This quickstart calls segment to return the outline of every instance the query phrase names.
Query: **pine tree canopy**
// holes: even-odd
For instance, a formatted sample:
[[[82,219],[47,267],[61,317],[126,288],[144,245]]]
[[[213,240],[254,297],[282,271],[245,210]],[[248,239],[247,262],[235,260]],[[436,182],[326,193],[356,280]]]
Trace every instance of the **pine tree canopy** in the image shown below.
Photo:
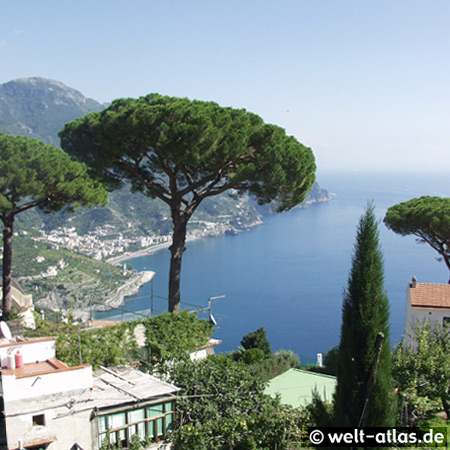
[[[72,159],[63,151],[33,139],[0,133],[0,218],[3,223],[3,263],[2,267],[3,275],[3,300],[2,304],[3,320],[7,320],[9,316],[11,305],[12,242],[14,221],[16,216],[22,212],[35,207],[39,208],[45,212],[59,211],[65,207],[90,206],[107,203],[107,192],[101,183],[92,179],[89,175],[85,165]]]
[[[274,202],[277,211],[289,210],[304,200],[315,180],[315,161],[312,151],[300,143],[293,136],[288,136],[282,128],[264,123],[260,117],[245,110],[222,107],[215,103],[152,94],[138,99],[118,99],[102,112],[94,112],[67,124],[60,134],[62,148],[86,164],[113,189],[119,187],[123,180],[129,180],[133,189],[153,198],[158,198],[170,206],[173,225],[169,282],[169,311],[178,312],[180,308],[180,286],[181,258],[185,249],[186,229],[189,219],[204,199],[227,191],[238,195],[247,192],[254,196],[260,204]]]
[[[450,271],[450,198],[423,196],[390,207],[385,215],[384,222],[389,229],[402,236],[413,235],[417,237],[419,242],[426,243],[439,253]]]

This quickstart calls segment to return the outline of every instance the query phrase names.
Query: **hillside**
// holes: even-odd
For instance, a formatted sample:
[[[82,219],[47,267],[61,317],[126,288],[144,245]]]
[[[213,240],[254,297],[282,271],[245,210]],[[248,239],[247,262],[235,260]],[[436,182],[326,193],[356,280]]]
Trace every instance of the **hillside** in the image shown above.
[[[25,78],[8,82],[0,86],[0,131],[10,134],[21,135],[41,140],[46,143],[59,147],[59,139],[57,134],[63,127],[65,123],[93,111],[99,111],[106,106],[95,101],[84,97],[80,92],[66,86],[61,82],[39,78]]]

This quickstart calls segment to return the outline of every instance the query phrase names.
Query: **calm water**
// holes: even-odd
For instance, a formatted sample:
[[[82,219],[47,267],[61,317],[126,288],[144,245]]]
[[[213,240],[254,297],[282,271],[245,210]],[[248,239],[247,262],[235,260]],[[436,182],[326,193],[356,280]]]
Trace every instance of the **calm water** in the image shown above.
[[[238,346],[243,335],[265,326],[273,350],[290,349],[299,354],[303,362],[339,343],[341,316],[342,291],[346,286],[358,221],[370,199],[374,201],[377,216],[382,219],[389,206],[422,195],[450,196],[450,179],[447,175],[391,174],[323,174],[318,175],[318,182],[333,194],[333,201],[278,215],[266,216],[264,225],[238,235],[209,238],[189,243],[183,259],[182,286],[182,300],[190,304],[206,307],[209,297],[223,295],[227,297],[213,301],[213,313],[218,323],[214,337],[224,340],[219,350],[226,351],[233,350]],[[391,341],[400,340],[403,330],[406,286],[414,274],[420,282],[447,283],[449,275],[443,263],[437,263],[435,252],[426,245],[416,243],[413,237],[400,237],[380,223],[380,235],[385,261],[385,287],[391,304]],[[162,250],[158,254],[129,260],[136,270],[154,270],[157,274],[152,285],[143,286],[138,295],[129,298],[125,305],[125,310],[138,311],[150,309],[151,291],[153,287],[155,309],[163,310],[167,308],[167,301],[157,298],[167,296],[169,250]],[[111,317],[115,312],[101,315]]]

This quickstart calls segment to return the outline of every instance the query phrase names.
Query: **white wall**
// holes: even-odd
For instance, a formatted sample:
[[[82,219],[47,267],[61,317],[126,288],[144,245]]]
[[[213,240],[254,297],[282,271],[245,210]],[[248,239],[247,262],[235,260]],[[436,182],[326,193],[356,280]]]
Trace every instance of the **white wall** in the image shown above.
[[[411,307],[410,289],[408,287],[407,292],[405,319],[405,341],[407,344],[411,342],[410,334],[412,336],[414,327],[423,324],[426,320],[433,328],[438,325],[442,328],[444,317],[450,317],[450,309],[445,309],[435,308],[435,309]]]
[[[25,414],[13,417],[6,417],[8,446],[12,447],[16,446],[20,438],[24,444],[37,440],[43,437],[56,436],[57,440],[48,446],[48,450],[69,450],[76,442],[85,450],[90,450],[94,448],[93,444],[96,440],[92,438],[90,417],[92,410],[83,411],[72,415],[66,406],[62,406],[52,410],[46,410],[36,411],[31,414]],[[45,414],[45,426],[33,426],[32,416],[41,414]]]
[[[55,358],[55,338],[47,338],[34,341],[28,341],[11,344],[1,345],[0,348],[1,367],[7,367],[7,358],[9,354],[16,354],[18,350],[23,356],[23,360],[24,364],[45,361],[48,359]]]
[[[13,374],[9,375],[3,374],[2,379],[5,407],[5,411],[8,412],[8,402],[48,395],[80,389],[91,388],[93,384],[92,373],[92,366],[88,365],[83,367],[46,374],[37,375],[18,378]]]

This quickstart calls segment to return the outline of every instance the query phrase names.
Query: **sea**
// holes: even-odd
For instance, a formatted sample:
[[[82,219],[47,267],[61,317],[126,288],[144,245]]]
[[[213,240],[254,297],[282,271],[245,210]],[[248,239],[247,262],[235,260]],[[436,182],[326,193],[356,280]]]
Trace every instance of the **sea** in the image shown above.
[[[263,217],[264,224],[239,234],[205,238],[189,242],[182,262],[182,307],[208,319],[208,299],[216,324],[213,337],[223,342],[216,348],[217,353],[236,350],[245,334],[264,326],[273,351],[288,349],[298,354],[303,364],[315,363],[317,353],[325,353],[333,346],[339,345],[341,326],[341,312],[343,292],[347,284],[354,248],[357,225],[369,202],[373,203],[379,223],[380,242],[384,260],[384,286],[390,302],[390,337],[392,346],[401,340],[404,329],[406,288],[414,275],[420,283],[448,283],[449,273],[443,262],[437,262],[438,254],[426,244],[418,243],[413,236],[402,237],[387,229],[382,220],[388,207],[400,202],[425,195],[450,196],[450,177],[443,173],[406,173],[318,172],[317,182],[332,195],[331,201],[296,209],[280,214],[271,214]],[[168,273],[170,255],[167,248],[157,253],[127,260],[137,271],[150,270],[156,272],[153,281],[142,287],[138,294],[127,298],[123,307],[116,310],[98,313],[97,317],[125,320],[143,315],[154,315],[167,310]]]

